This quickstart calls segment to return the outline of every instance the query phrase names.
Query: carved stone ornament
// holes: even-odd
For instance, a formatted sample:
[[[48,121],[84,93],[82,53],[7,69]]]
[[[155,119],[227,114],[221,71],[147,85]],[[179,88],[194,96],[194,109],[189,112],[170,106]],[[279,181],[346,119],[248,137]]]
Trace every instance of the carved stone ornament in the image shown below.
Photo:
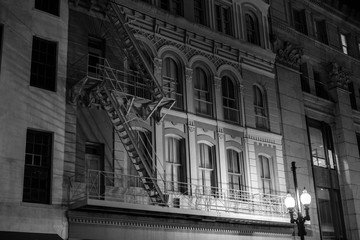
[[[192,82],[193,70],[192,68],[187,68],[186,67],[185,72],[186,81],[191,82]]]
[[[224,139],[224,133],[223,128],[219,127],[217,129],[218,138],[220,139]]]
[[[189,120],[188,123],[188,128],[189,132],[194,132],[195,130],[195,128],[194,121]]]
[[[282,45],[282,47],[279,47],[277,50],[276,60],[287,66],[294,68],[299,68],[301,62],[301,58],[303,54],[303,50],[301,47],[297,46],[287,41],[285,41]]]
[[[214,85],[215,89],[220,90],[222,86],[221,83],[221,78],[219,77],[214,77]]]
[[[330,87],[339,87],[343,89],[348,90],[348,85],[351,81],[350,77],[352,76],[351,72],[345,69],[341,66],[334,62],[330,62],[328,66],[329,81]]]

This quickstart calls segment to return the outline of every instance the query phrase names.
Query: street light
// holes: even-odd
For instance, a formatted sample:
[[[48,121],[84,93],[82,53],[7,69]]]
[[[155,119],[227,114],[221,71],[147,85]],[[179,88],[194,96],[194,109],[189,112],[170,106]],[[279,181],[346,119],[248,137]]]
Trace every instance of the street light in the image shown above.
[[[301,240],[304,240],[304,237],[306,234],[304,222],[310,220],[309,211],[309,206],[311,202],[311,197],[309,193],[307,192],[305,188],[304,189],[299,199],[299,195],[297,183],[296,171],[295,162],[292,162],[292,169],[291,167],[293,174],[294,182],[296,197],[296,202],[295,199],[289,194],[287,194],[287,195],[284,202],[286,207],[289,211],[290,217],[291,218],[290,222],[292,223],[296,223],[298,227],[298,236],[300,236]],[[305,217],[302,214],[301,204],[304,206],[305,213]],[[296,209],[296,213],[297,217],[295,220],[294,216],[294,212]],[[297,202],[297,207],[296,205]]]

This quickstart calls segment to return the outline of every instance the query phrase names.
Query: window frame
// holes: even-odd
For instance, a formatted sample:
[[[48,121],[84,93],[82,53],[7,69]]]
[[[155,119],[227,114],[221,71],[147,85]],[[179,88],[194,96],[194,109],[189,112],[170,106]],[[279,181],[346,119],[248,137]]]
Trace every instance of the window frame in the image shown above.
[[[194,22],[205,26],[208,26],[207,20],[206,1],[204,0],[194,0],[193,2],[194,18]]]
[[[349,47],[349,38],[348,34],[344,33],[345,32],[340,32],[340,41],[342,52],[343,53],[347,55],[349,55],[349,51],[348,53]]]
[[[172,109],[184,110],[184,90],[183,67],[179,60],[178,59],[171,56],[167,56],[163,59],[162,64],[162,73],[163,87],[167,96],[176,100],[175,104]],[[165,76],[167,73],[167,75],[171,75],[172,74],[166,71],[170,68],[171,68],[171,60],[173,63],[175,67],[176,65],[176,72],[174,77],[172,76]],[[170,66],[167,66],[167,61],[169,61],[168,65]]]
[[[44,131],[31,129],[27,129],[26,136],[26,141],[25,156],[24,167],[23,192],[22,201],[26,202],[44,204],[51,204],[52,182],[52,168],[53,162],[54,140],[53,133]],[[38,183],[38,187],[36,188],[28,186],[30,179],[36,179],[35,177],[32,177],[35,172],[39,177],[38,181],[41,181],[40,177],[43,173],[45,176],[46,185],[44,190],[46,195],[43,199],[34,199],[32,193],[31,195],[31,190],[35,190],[40,191],[41,189],[40,187],[41,183]],[[24,192],[29,188],[30,194],[29,199]],[[27,181],[27,171],[31,171],[30,172],[32,176]],[[45,166],[43,161],[44,155],[47,161]],[[34,164],[35,160],[40,160],[40,164]],[[47,138],[47,144],[44,144],[44,138]],[[31,163],[29,163],[29,159],[31,156]],[[38,141],[41,136],[41,143]],[[46,154],[43,154],[46,149],[47,149]],[[33,141],[29,141],[31,137]],[[30,148],[33,148],[31,153]],[[40,150],[41,153],[36,153]]]
[[[221,78],[222,90],[222,94],[223,112],[223,116],[225,121],[229,121],[233,123],[239,123],[240,121],[240,110],[239,97],[237,89],[237,85],[233,78],[226,75],[225,75]],[[232,99],[229,92],[232,88],[227,84],[226,83],[231,82],[232,86],[233,93],[233,97]],[[231,107],[229,106],[229,102],[233,102],[233,103],[235,107]],[[232,120],[230,116],[235,116],[236,118],[237,119]],[[227,95],[223,93],[227,90]],[[232,112],[233,114],[230,113]]]
[[[159,3],[159,7],[164,10],[167,11],[168,11],[175,15],[182,16],[183,18],[184,14],[184,4],[183,0],[160,0]],[[166,4],[166,6],[163,6],[163,4]],[[177,7],[178,6],[180,7]]]
[[[247,11],[245,14],[245,25],[246,37],[246,41],[255,45],[260,46],[261,46],[260,33],[260,23],[258,17],[251,11]]]
[[[323,19],[315,19],[314,22],[314,28],[315,36],[318,41],[323,43],[327,45],[328,45],[328,41],[327,26],[326,21]]]
[[[217,2],[215,2],[215,26],[217,31],[224,33],[228,35],[233,36],[232,11],[232,7],[228,5]]]
[[[260,182],[259,181],[260,185],[259,189],[262,190],[262,194],[274,194],[276,193],[275,176],[273,158],[271,157],[263,154],[259,154],[258,157],[258,166],[259,174],[258,174]],[[268,162],[268,170],[269,176],[267,179],[264,175],[264,168],[263,159],[266,159]],[[266,192],[264,182],[265,180],[269,182],[269,192]]]
[[[215,146],[204,142],[198,142],[197,146],[198,150],[198,170],[199,187],[200,194],[207,195],[212,195],[216,194],[217,189],[217,179],[216,156],[216,151]],[[208,162],[203,158],[205,154],[206,156],[206,151],[209,151],[211,155],[211,159],[208,159]],[[206,162],[207,163],[211,164],[211,166],[206,166]],[[207,179],[207,177],[210,173],[210,179]],[[208,182],[210,182],[210,185],[207,185]],[[205,165],[202,164],[205,163]]]
[[[54,92],[56,92],[57,88],[57,81],[58,59],[58,42],[47,40],[33,35],[32,52],[31,60],[30,79],[30,86],[35,87]],[[44,48],[48,50],[50,45],[53,47],[52,51],[54,51],[53,60],[52,58],[53,63],[51,65],[49,62],[48,56],[52,54],[47,53],[49,52],[44,53],[44,49],[40,49],[40,44],[48,44]],[[41,74],[40,75],[39,70],[47,72],[48,69],[42,69],[46,67],[49,67],[51,71],[51,75],[45,75],[40,78]],[[51,78],[51,83],[46,82],[47,78]],[[39,57],[45,55],[45,61]],[[35,49],[35,45],[39,47],[39,49]]]
[[[267,96],[265,91],[263,88],[256,84],[254,84],[253,87],[254,100],[253,104],[254,106],[255,120],[255,124],[256,128],[264,130],[270,130],[269,117],[267,103]],[[261,97],[261,99],[258,98]]]
[[[299,32],[305,35],[308,35],[308,28],[307,24],[306,13],[305,9],[294,9],[296,8],[292,9],[293,25],[294,29]]]
[[[236,150],[232,148],[227,148],[226,151],[226,158],[228,183],[228,187],[230,191],[231,196],[235,198],[238,198],[242,196],[247,189],[246,180],[245,160],[244,158],[243,151]],[[233,178],[237,178],[239,183],[237,188],[234,187]],[[237,172],[233,170],[235,160],[236,161],[238,161],[237,166],[238,166],[238,170]],[[237,154],[237,159],[231,158],[228,157],[230,156],[234,156],[234,154]]]
[[[50,0],[52,1],[46,0],[35,0],[34,3],[34,8],[41,11],[48,13],[55,16],[60,16],[60,0]],[[53,1],[57,1],[57,5],[54,9],[50,9],[49,11],[50,6],[49,5],[49,3],[55,2]],[[43,5],[47,3],[48,5],[46,6]]]
[[[196,66],[194,69],[193,73],[193,77],[194,81],[193,82],[194,92],[193,97],[194,105],[194,109],[196,113],[197,114],[209,117],[213,117],[214,115],[213,102],[214,100],[211,75],[209,71],[205,68],[201,66]],[[201,88],[203,84],[198,81],[202,81],[204,80],[206,90]],[[205,111],[202,110],[202,106],[206,106],[206,107]],[[204,79],[200,79],[202,74],[206,78]],[[197,87],[197,84],[199,84],[199,87]]]

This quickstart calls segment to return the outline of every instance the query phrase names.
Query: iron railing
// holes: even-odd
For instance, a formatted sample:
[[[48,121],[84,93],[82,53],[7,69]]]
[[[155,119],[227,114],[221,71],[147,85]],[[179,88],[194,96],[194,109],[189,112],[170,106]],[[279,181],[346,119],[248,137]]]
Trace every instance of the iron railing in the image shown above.
[[[287,212],[284,203],[285,194],[279,195],[265,194],[256,189],[251,189],[246,191],[240,190],[206,186],[180,182],[167,182],[159,179],[155,179],[162,191],[167,197],[167,206],[171,208],[177,208],[198,211],[208,211],[234,213],[240,213],[260,216],[279,217],[284,217]],[[85,199],[91,199],[107,201],[146,205],[153,205],[148,194],[143,187],[142,180],[139,176],[126,175],[101,171],[89,170],[85,176],[81,178],[71,177],[69,184],[69,205]],[[76,181],[76,179],[84,179],[84,181]]]

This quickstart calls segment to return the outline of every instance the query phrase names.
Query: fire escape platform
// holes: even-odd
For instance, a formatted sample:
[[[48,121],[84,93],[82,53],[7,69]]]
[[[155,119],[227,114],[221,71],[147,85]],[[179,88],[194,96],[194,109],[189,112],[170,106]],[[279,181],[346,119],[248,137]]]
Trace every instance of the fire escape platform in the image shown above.
[[[211,210],[207,211],[205,210],[189,209],[175,208],[153,205],[146,205],[130,203],[107,201],[102,200],[85,198],[77,201],[69,206],[69,210],[78,210],[97,211],[99,210],[111,213],[127,213],[138,214],[140,213],[149,216],[168,217],[172,218],[201,219],[205,221],[235,222],[252,223],[259,223],[267,225],[276,225],[293,226],[289,222],[288,216],[279,217],[262,215],[256,215],[241,213],[230,212]]]

